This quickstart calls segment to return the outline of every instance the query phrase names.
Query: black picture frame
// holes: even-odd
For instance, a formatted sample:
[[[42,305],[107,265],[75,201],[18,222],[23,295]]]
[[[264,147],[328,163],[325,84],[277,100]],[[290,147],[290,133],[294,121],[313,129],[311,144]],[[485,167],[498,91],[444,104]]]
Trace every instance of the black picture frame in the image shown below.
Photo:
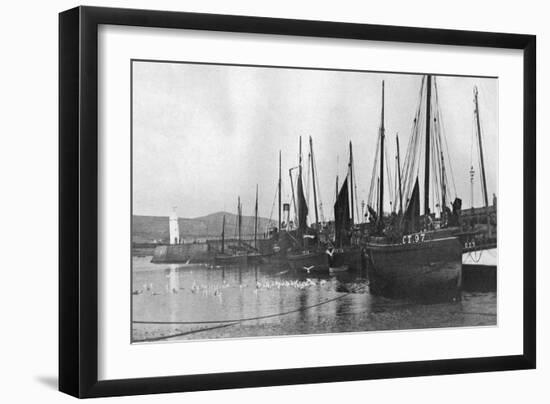
[[[536,362],[536,37],[532,35],[480,32],[299,20],[175,12],[87,7],[78,7],[59,14],[59,390],[80,398],[299,384],[510,370],[535,368]],[[100,24],[267,34],[413,43],[518,49],[523,51],[523,146],[523,203],[523,351],[520,355],[342,366],[288,369],[98,381],[98,77],[98,28]]]

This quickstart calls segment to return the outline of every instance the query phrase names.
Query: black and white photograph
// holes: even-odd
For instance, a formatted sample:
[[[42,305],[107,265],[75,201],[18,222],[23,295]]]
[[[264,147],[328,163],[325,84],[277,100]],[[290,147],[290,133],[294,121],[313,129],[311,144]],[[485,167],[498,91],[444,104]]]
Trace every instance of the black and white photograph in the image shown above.
[[[131,338],[133,343],[228,338],[265,337],[462,327],[497,327],[497,242],[499,78],[428,73],[362,71],[197,63],[185,61],[131,60],[131,204]]]
[[[88,6],[73,1],[47,2],[29,1],[4,4],[2,83],[2,238],[4,264],[0,300],[2,304],[2,403],[62,403],[91,398],[108,398],[110,403],[300,403],[331,404],[347,401],[414,404],[547,403],[550,374],[550,316],[544,312],[550,305],[549,199],[550,95],[550,27],[543,3],[530,0],[495,4],[469,0],[442,7],[442,1],[336,2],[224,0],[150,1],[95,0]]]

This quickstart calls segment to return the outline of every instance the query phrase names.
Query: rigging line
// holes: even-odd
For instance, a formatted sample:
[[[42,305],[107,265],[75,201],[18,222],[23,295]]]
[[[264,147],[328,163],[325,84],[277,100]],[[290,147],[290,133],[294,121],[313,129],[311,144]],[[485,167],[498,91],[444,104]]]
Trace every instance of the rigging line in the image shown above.
[[[419,170],[419,163],[421,156],[422,150],[418,150],[420,143],[421,136],[420,129],[423,125],[423,119],[422,108],[424,97],[423,98],[424,78],[423,76],[417,107],[416,114],[413,123],[412,133],[405,157],[405,176],[404,195],[407,202],[410,198]]]
[[[452,183],[454,195],[454,197],[457,197],[457,194],[456,185],[453,167],[451,156],[449,152],[448,142],[447,139],[445,125],[444,121],[442,121],[441,117],[439,118],[441,123],[443,136],[443,142],[445,147],[445,151],[447,156],[447,160],[449,167]],[[441,116],[441,111],[440,114]]]
[[[388,157],[388,151],[387,153],[388,148],[385,148],[386,172],[386,173],[388,180],[388,187],[389,200],[392,201],[393,199],[393,191],[392,189],[393,183],[391,175],[390,167],[388,162],[390,161]]]
[[[239,215],[238,210],[237,208],[237,215],[235,217],[234,235],[234,238],[237,238],[238,220],[240,219],[238,219]]]
[[[193,321],[184,321],[180,322],[166,321],[149,321],[137,320],[131,322],[137,324],[149,324],[172,325],[180,325],[203,324],[214,324],[235,323],[258,320],[282,316],[299,312],[305,311],[312,308],[318,307],[331,302],[339,300],[351,294],[351,291],[340,296],[317,303],[309,306],[303,307],[289,311],[285,312],[276,313],[268,315],[245,318],[238,319],[224,320]]]
[[[454,193],[456,198],[457,191],[456,193],[456,187],[453,169],[452,167],[452,163],[448,149],[448,144],[446,136],[445,124],[442,118],[442,114],[440,106],[439,97],[439,93],[437,84],[435,81],[435,90],[436,104],[437,110],[436,114],[439,131],[439,135],[440,149],[442,150],[444,144],[447,154],[447,162],[450,169],[450,173],[452,181]],[[447,178],[444,178],[445,182],[447,183]],[[441,142],[441,136],[444,139]]]
[[[483,199],[484,197],[485,192],[483,179],[482,162],[480,156],[478,159],[478,168],[480,175],[479,174],[480,179],[479,183],[480,183],[481,192],[480,193]],[[482,201],[482,206],[484,206],[483,204],[483,200]],[[478,149],[479,151],[479,146]]]
[[[398,174],[397,155],[394,159],[394,171],[396,179],[394,182],[394,185],[393,189],[394,193],[393,206],[393,211],[398,211],[397,207],[399,206],[398,196],[399,194],[399,176],[398,178],[399,172]]]
[[[374,193],[376,189],[377,179],[378,162],[378,158],[380,146],[380,136],[378,136],[375,154],[375,158],[371,176],[371,181],[369,189],[368,202],[368,203],[371,208],[375,208],[374,204],[373,203],[373,199]]]
[[[481,139],[483,144],[486,144],[484,138],[483,133],[484,135],[483,124],[483,120],[479,114],[479,106],[478,108],[477,115],[480,122],[479,133],[480,131],[479,136]],[[481,178],[482,195],[486,194],[487,186],[487,181],[486,183],[487,178],[485,176],[481,175],[480,180]],[[479,154],[480,167],[485,162],[481,160],[481,151]],[[478,106],[479,104],[479,95],[478,97]],[[485,154],[485,159],[487,156],[487,154]],[[488,199],[488,195],[484,195],[487,197]],[[479,168],[482,169],[482,167]],[[480,173],[482,172],[481,170]]]
[[[475,111],[472,116],[471,127],[471,142],[470,165],[470,170],[473,170],[474,148],[475,147],[477,151],[477,144],[475,141],[475,133],[476,129],[475,118]],[[471,188],[470,191],[471,208],[473,208],[475,204],[475,195],[473,182],[475,182],[475,177],[470,173]]]
[[[171,338],[177,337],[194,334],[196,333],[203,332],[215,329],[223,328],[239,324],[236,322],[234,323],[224,324],[212,327],[206,327],[196,330],[195,330],[162,336],[155,337],[151,337],[140,339],[134,340],[132,341],[138,343],[141,342],[150,342],[159,341]]]
[[[369,204],[373,203],[372,202],[372,196],[375,191],[376,185],[376,181],[378,166],[379,153],[380,145],[380,136],[378,136],[377,139],[375,154],[374,158],[374,162],[371,174],[371,181],[369,189]]]
[[[434,161],[436,176],[435,175],[436,183],[436,192],[441,212],[443,209],[443,199],[447,196],[443,194],[443,186],[446,180],[444,177],[445,170],[444,169],[444,163],[443,156],[441,150],[441,128],[439,119],[437,119],[439,112],[439,106],[440,105],[436,104],[436,117],[434,121],[434,134],[435,132],[434,141]]]
[[[296,201],[296,198],[293,194],[293,201],[294,221],[295,226],[298,222],[298,213]],[[292,192],[296,193],[297,191],[297,187],[298,183],[297,182],[297,175],[295,179],[291,174],[291,189],[295,190]]]
[[[440,155],[441,163],[441,184],[442,202],[444,198],[446,202],[451,199],[450,196],[448,184],[448,176],[446,168],[444,152],[443,147],[443,143],[445,139],[445,135],[443,131],[441,116],[442,114],[438,105],[438,110],[437,114],[438,118],[437,124],[438,130],[438,151]],[[448,165],[451,167],[450,157],[448,157],[447,160]]]
[[[316,164],[316,160],[314,157],[314,153],[312,159],[316,175],[315,177],[315,181],[317,189],[317,198],[320,217],[321,223],[326,223],[325,220],[323,209],[323,204],[321,199],[321,195],[319,181],[319,171]]]
[[[414,137],[411,149],[406,153],[409,154],[410,166],[410,170],[408,173],[406,192],[407,201],[409,200],[413,190],[416,180],[419,176],[420,162],[424,153],[422,149],[419,150],[420,144],[423,137],[421,129],[424,125],[423,124],[424,119],[420,109],[423,98],[419,104],[418,112],[415,129]]]
[[[353,161],[353,168],[352,166],[353,172],[352,170],[353,175],[354,195],[355,204],[356,216],[358,219],[360,218],[359,213],[359,207],[357,195],[357,186],[356,175],[355,164],[354,166],[355,161]],[[361,222],[362,218],[358,221]]]
[[[441,163],[439,151],[438,142],[437,136],[434,136],[434,142],[432,151],[434,182],[433,190],[434,212],[436,205],[439,205],[440,211],[442,208],[442,204],[441,185],[442,181],[441,170]]]
[[[308,153],[307,167],[306,186],[306,193],[305,197],[306,199],[306,203],[308,207],[308,216],[312,213],[310,207],[311,207],[310,200],[310,196],[311,168],[311,153]],[[312,222],[310,219],[310,223]]]
[[[405,196],[407,196],[409,185],[409,183],[411,180],[414,162],[412,158],[412,154],[415,143],[415,139],[417,135],[418,117],[418,110],[412,124],[409,140],[405,154],[403,172],[403,188],[405,192]]]
[[[278,185],[276,185],[276,189],[275,193],[271,210],[269,218],[269,220],[270,226],[273,221],[272,218],[273,218],[273,214],[275,206],[277,201]]]
[[[477,125],[475,121],[477,117],[476,116],[476,111],[474,108],[474,112],[472,122],[473,127],[472,134],[472,145],[475,144],[478,164],[478,170],[480,181],[479,180],[481,192],[482,201],[483,199],[484,191],[483,187],[482,164],[480,156],[481,155],[480,151],[479,142],[474,139],[475,135],[480,136],[477,129]]]
[[[473,152],[474,144],[475,126],[475,116],[472,116],[471,125],[471,145],[470,162],[470,166],[473,166]]]

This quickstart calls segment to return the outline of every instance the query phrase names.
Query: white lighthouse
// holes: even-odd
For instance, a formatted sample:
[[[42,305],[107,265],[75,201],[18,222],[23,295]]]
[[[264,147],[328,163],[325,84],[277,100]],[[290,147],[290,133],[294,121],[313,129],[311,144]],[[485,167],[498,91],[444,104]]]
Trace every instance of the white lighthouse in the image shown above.
[[[180,244],[180,237],[178,219],[177,210],[176,212],[177,207],[174,207],[172,213],[169,218],[169,230],[170,244]]]

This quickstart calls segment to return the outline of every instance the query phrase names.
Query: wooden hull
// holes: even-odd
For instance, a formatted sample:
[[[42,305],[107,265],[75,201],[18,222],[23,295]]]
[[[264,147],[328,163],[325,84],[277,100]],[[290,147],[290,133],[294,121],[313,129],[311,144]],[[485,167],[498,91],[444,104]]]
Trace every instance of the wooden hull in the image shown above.
[[[215,257],[215,261],[216,265],[247,265],[248,261],[248,256],[246,255],[218,255]]]
[[[344,265],[335,267],[331,266],[329,269],[329,273],[333,274],[335,273],[346,272],[350,269],[348,265]]]
[[[266,263],[270,262],[270,258],[272,254],[268,254],[252,253],[253,254],[248,254],[248,256],[247,263],[251,265],[257,265]]]
[[[329,271],[329,261],[328,254],[323,251],[321,252],[308,252],[293,254],[288,254],[287,259],[290,267],[295,270],[318,271]]]
[[[463,253],[462,259],[463,277],[463,284],[464,290],[485,292],[490,291],[496,291],[497,287],[497,266],[498,256],[496,246],[495,248],[481,249],[474,251],[470,251]]]
[[[330,259],[330,266],[333,268],[348,266],[349,270],[356,271],[360,271],[363,267],[363,256],[362,252],[360,248],[351,248],[339,251],[335,251]]]
[[[432,233],[425,233],[418,241],[400,244],[366,243],[369,257],[369,270],[370,288],[373,293],[394,297],[407,296],[412,296],[429,299],[434,298],[454,298],[460,296],[462,284],[462,246],[457,237],[449,236],[438,237],[436,232]]]
[[[271,265],[276,266],[285,266],[285,268],[288,264],[288,261],[287,256],[279,253],[275,253],[273,254],[267,255],[264,257],[265,261]]]

